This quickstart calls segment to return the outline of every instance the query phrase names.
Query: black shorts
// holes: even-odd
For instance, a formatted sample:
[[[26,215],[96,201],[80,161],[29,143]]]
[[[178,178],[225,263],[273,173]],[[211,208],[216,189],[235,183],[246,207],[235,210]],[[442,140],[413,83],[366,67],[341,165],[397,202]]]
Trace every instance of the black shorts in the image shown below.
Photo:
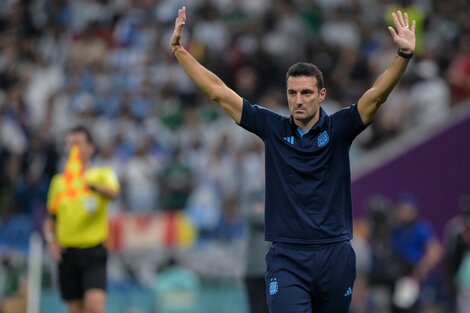
[[[82,299],[86,291],[90,289],[100,289],[106,291],[107,272],[106,269],[108,252],[104,246],[103,244],[89,248],[80,249],[78,248],[67,248],[62,254],[62,259],[59,265],[59,285],[62,298],[67,301],[75,299]]]

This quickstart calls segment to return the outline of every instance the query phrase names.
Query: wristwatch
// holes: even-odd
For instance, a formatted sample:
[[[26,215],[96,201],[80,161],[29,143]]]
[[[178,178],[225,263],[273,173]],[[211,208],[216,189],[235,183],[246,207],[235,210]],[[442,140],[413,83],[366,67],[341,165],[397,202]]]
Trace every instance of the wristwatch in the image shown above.
[[[397,50],[397,54],[401,57],[409,60],[410,59],[413,57],[413,53],[408,53],[404,52],[399,49]]]

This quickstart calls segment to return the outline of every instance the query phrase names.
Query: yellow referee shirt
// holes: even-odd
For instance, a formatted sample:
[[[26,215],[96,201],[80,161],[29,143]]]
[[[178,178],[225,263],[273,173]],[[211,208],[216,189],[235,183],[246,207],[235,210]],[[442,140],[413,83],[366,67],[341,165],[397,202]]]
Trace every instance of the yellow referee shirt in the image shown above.
[[[64,174],[57,174],[52,180],[48,195],[48,209],[51,214],[55,215],[56,235],[59,243],[64,247],[84,248],[91,247],[106,241],[108,234],[108,218],[107,209],[111,200],[96,192],[90,191],[83,189],[77,194],[72,197],[67,196],[67,184]],[[120,185],[116,175],[112,169],[104,167],[105,168],[91,168],[85,171],[82,176],[83,182],[93,185],[106,187],[114,191],[119,192]]]

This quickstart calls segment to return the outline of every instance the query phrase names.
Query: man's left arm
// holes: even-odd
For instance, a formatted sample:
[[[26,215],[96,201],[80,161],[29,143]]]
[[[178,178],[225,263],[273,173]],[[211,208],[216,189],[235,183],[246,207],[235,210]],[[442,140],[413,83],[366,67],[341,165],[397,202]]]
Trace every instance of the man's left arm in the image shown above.
[[[90,190],[110,199],[114,199],[118,197],[120,192],[120,185],[117,176],[112,169],[106,169],[103,174],[100,184],[90,183],[86,184]]]
[[[369,124],[373,119],[381,104],[385,102],[393,89],[403,75],[409,62],[411,56],[415,49],[415,29],[416,23],[413,19],[411,26],[410,26],[407,13],[402,14],[401,10],[391,14],[396,28],[389,26],[388,28],[395,44],[399,50],[396,56],[388,67],[377,79],[372,87],[364,93],[358,102],[358,109],[361,119],[364,124]]]
[[[119,193],[119,191],[105,186],[99,185],[88,184],[88,187],[91,191],[96,192],[107,198],[114,199],[118,197]]]

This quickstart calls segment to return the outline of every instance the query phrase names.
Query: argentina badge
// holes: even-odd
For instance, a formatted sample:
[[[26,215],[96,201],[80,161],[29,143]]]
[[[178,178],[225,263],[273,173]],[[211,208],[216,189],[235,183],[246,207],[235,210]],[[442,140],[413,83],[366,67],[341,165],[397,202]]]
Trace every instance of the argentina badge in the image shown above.
[[[329,140],[329,136],[327,132],[328,131],[324,131],[318,136],[317,141],[318,147],[323,147],[328,144]]]
[[[276,279],[277,278],[273,278],[270,280],[269,287],[269,293],[271,296],[276,294],[278,291],[278,283]]]

